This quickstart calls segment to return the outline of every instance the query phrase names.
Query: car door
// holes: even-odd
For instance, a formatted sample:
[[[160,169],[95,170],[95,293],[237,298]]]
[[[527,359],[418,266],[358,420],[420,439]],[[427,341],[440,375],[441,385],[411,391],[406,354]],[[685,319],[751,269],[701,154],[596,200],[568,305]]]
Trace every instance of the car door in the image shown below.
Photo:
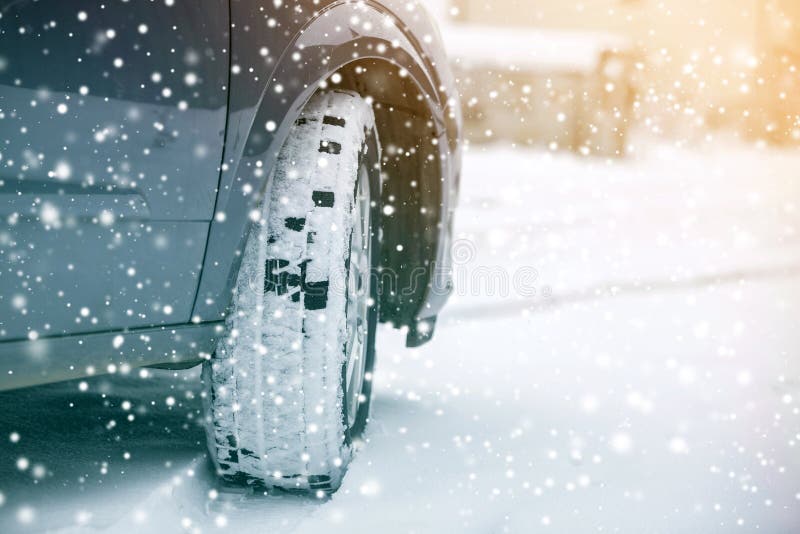
[[[0,0],[0,340],[189,322],[210,221],[213,217],[227,111],[229,23],[227,0],[113,0],[103,3],[90,0]]]

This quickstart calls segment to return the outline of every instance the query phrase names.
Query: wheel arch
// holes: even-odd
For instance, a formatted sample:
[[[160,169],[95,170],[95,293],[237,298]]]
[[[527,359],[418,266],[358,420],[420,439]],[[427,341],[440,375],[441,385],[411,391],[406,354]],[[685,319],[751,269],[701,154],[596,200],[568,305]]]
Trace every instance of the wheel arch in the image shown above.
[[[216,216],[210,227],[207,249],[193,312],[193,322],[219,321],[226,313],[240,263],[240,258],[250,227],[249,213],[257,207],[269,185],[270,170],[293,125],[307,101],[338,72],[342,78],[336,86],[374,98],[380,138],[391,161],[384,160],[384,202],[416,195],[416,206],[399,206],[387,218],[383,265],[399,275],[392,286],[386,289],[382,320],[416,330],[417,319],[432,319],[449,291],[445,249],[448,238],[451,189],[456,188],[457,158],[450,157],[461,126],[454,99],[442,101],[447,89],[440,80],[447,79],[408,36],[397,20],[370,3],[335,3],[320,12],[297,33],[274,64],[263,66],[263,72],[249,68],[245,76],[232,74],[230,85],[231,99],[225,150],[217,198]],[[412,255],[400,241],[406,236],[424,234],[427,246],[416,247]],[[414,210],[424,203],[429,215],[421,219]],[[425,153],[425,161],[407,155]],[[234,61],[238,54],[235,39],[232,49]],[[258,94],[251,89],[255,82],[261,88]],[[425,273],[413,268],[423,264]],[[238,48],[248,46],[245,39]]]

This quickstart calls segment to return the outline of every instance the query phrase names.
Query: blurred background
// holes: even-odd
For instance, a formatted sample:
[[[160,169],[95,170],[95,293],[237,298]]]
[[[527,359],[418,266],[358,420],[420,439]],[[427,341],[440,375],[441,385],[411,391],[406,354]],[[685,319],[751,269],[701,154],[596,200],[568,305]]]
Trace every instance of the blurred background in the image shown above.
[[[499,136],[529,145],[542,145],[597,155],[624,155],[631,129],[636,128],[690,142],[723,128],[745,139],[785,145],[800,143],[800,73],[796,70],[800,51],[800,4],[794,0],[590,0],[571,2],[515,0],[431,0],[431,6],[443,23],[445,38],[461,82],[471,142],[483,142]]]

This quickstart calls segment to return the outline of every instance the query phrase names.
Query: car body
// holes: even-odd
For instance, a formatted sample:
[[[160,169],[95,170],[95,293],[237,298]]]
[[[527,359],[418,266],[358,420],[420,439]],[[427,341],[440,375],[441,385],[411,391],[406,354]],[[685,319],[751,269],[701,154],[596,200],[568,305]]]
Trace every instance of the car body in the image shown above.
[[[397,207],[383,222],[382,263],[394,276],[381,295],[381,320],[407,329],[409,346],[427,341],[450,291],[449,250],[451,223],[460,172],[459,144],[461,121],[457,96],[438,32],[427,12],[417,3],[393,0],[355,1],[139,0],[101,4],[87,0],[0,0],[0,390],[150,366],[182,368],[207,360],[221,334],[253,213],[269,184],[270,170],[304,104],[322,86],[333,85],[372,97],[384,148],[384,197]]]

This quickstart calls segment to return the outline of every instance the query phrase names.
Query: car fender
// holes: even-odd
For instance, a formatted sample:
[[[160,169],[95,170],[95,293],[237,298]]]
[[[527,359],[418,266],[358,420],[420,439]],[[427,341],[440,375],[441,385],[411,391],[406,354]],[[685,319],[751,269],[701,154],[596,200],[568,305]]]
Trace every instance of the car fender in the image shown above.
[[[441,73],[419,43],[409,37],[410,31],[405,22],[382,5],[369,2],[334,2],[313,13],[300,13],[283,28],[277,24],[278,18],[243,0],[231,0],[232,40],[229,116],[214,219],[210,228],[202,272],[193,312],[193,323],[220,321],[228,308],[245,244],[252,222],[250,215],[258,206],[269,186],[270,171],[285,140],[308,99],[335,72],[353,61],[369,58],[385,60],[395,65],[414,81],[428,102],[437,135],[448,143],[441,143],[443,152],[450,152],[459,133],[453,131],[455,100],[447,98],[447,93],[454,94],[448,70]],[[453,187],[456,158],[444,156],[443,179]],[[437,259],[446,262],[449,255],[440,249],[450,240],[442,235]],[[448,280],[440,280],[431,284],[450,289]],[[449,232],[449,221],[440,225],[443,233]],[[424,307],[431,315],[435,310],[429,305]],[[452,211],[448,202],[445,217]],[[263,35],[255,29],[262,26]],[[278,9],[291,9],[287,4]]]

